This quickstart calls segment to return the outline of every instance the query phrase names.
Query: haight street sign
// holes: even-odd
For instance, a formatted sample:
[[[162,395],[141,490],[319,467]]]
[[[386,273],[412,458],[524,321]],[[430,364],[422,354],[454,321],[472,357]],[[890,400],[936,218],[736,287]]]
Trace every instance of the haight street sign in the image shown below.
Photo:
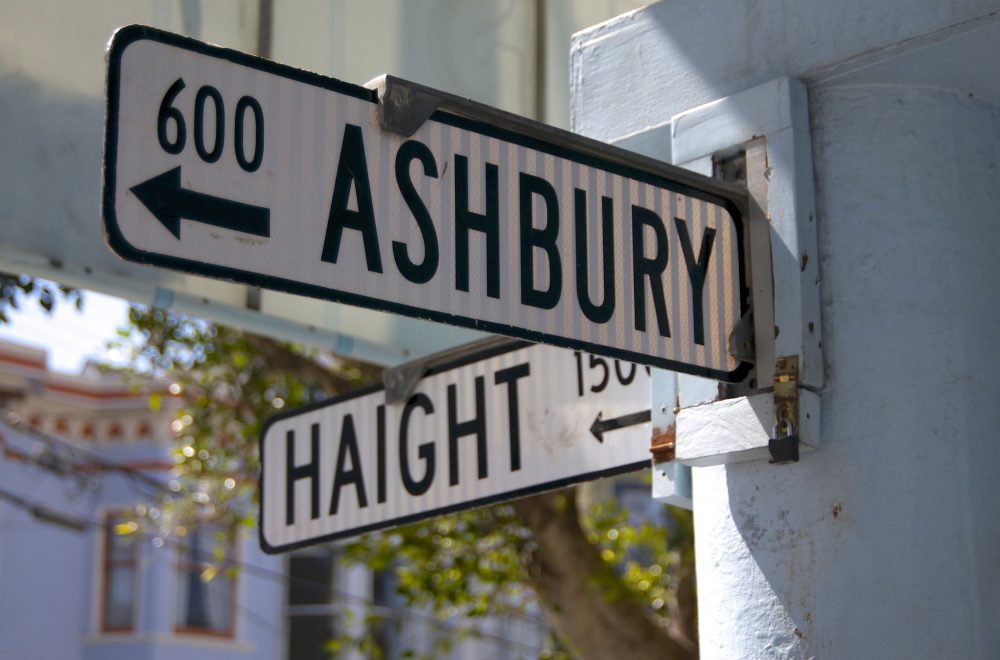
[[[729,353],[727,338],[748,310],[743,222],[737,194],[719,182],[523,119],[522,133],[447,111],[436,111],[409,137],[382,129],[377,92],[146,27],[130,26],[115,32],[109,50],[103,212],[107,242],[119,256],[138,262],[498,333],[725,380],[741,380],[751,367]]]
[[[267,422],[261,437],[260,534],[262,548],[272,553],[357,534],[645,467],[650,464],[650,378],[648,368],[549,346],[514,342],[468,357],[425,376],[405,403],[389,405],[382,387],[347,395],[274,417]]]

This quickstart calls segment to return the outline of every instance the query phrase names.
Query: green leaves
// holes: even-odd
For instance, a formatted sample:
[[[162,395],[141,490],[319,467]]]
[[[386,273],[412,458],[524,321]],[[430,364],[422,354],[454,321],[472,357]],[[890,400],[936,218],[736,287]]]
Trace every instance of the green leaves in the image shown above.
[[[295,407],[374,382],[381,374],[376,368],[302,346],[264,338],[157,309],[134,306],[129,311],[130,326],[121,333],[118,348],[130,354],[134,373],[144,378],[154,374],[170,385],[150,398],[151,407],[177,407],[173,428],[176,435],[174,494],[161,504],[160,524],[186,525],[188,521],[209,519],[251,526],[255,523],[259,433],[263,421],[278,410]],[[354,616],[362,624],[342,627],[349,631],[326,646],[334,657],[352,649],[374,659],[382,656],[378,634],[400,616],[422,616],[437,632],[430,648],[408,649],[408,657],[440,657],[457,637],[488,635],[481,624],[491,616],[525,619],[540,627],[539,611],[561,605],[537,598],[525,566],[540,547],[512,504],[498,504],[364,536],[341,545],[344,562],[364,564],[374,572],[393,571],[400,608],[343,603],[342,621]],[[676,608],[681,580],[691,569],[693,538],[689,514],[674,509],[665,515],[666,527],[651,521],[630,525],[627,511],[609,500],[582,511],[581,522],[587,541],[598,549],[602,562],[588,578],[588,587],[598,599],[641,602],[664,629]],[[514,639],[518,657],[569,658],[556,639],[552,649],[538,649]],[[577,519],[572,490],[554,496],[555,510]],[[572,565],[575,557],[559,557],[552,560]]]
[[[445,516],[427,522],[406,526],[387,532],[367,535],[344,545],[345,559],[364,563],[377,570],[396,565],[399,592],[410,606],[427,607],[442,617],[458,616],[476,619],[492,613],[521,614],[532,598],[521,586],[520,542],[525,533],[517,523],[509,506],[499,505]]]
[[[5,273],[0,273],[0,323],[9,323],[8,309],[18,309],[28,299],[36,297],[40,307],[47,312],[51,312],[60,298],[70,303],[78,310],[82,309],[83,301],[82,292],[77,289],[24,275],[17,275]]]
[[[582,522],[588,530],[588,540],[601,548],[601,556],[611,569],[608,573],[600,575],[594,587],[602,589],[608,599],[632,599],[644,604],[655,619],[662,625],[667,625],[681,575],[690,568],[693,558],[693,526],[690,512],[664,505],[663,509],[667,525],[659,525],[650,520],[637,525],[629,525],[628,511],[611,499],[592,507]]]
[[[116,348],[129,355],[133,377],[138,381],[156,377],[169,385],[151,394],[149,404],[154,411],[168,405],[177,411],[171,428],[178,440],[174,451],[176,494],[163,503],[178,523],[195,518],[222,519],[234,524],[250,525],[255,522],[256,480],[259,468],[258,439],[262,422],[282,406],[302,406],[312,400],[313,389],[294,373],[273,370],[254,345],[251,336],[236,330],[158,309],[133,305],[129,311],[129,327],[121,332]]]

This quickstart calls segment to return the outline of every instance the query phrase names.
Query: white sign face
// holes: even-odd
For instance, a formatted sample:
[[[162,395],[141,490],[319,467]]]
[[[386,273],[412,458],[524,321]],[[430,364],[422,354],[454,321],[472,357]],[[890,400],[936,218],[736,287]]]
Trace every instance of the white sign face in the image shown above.
[[[147,28],[135,26],[118,31],[110,45],[103,218],[109,245],[124,259],[498,333],[726,380],[739,380],[750,368],[728,352],[727,338],[746,310],[742,217],[732,202],[658,176],[439,111],[409,138],[381,130],[374,91]]]
[[[262,548],[273,553],[551,489],[594,478],[638,469],[650,465],[650,373],[645,367],[563,349],[519,343],[472,357],[423,378],[407,402],[387,406],[382,388],[336,398],[313,407],[292,411],[268,420],[261,438],[260,532]]]

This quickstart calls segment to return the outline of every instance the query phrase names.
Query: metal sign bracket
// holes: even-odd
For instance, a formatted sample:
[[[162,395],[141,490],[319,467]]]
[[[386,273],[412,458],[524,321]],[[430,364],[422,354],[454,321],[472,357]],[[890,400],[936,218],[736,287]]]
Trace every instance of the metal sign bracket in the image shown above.
[[[366,83],[365,87],[376,91],[378,96],[379,110],[379,123],[383,129],[408,137],[414,133],[443,105],[449,105],[447,95],[440,91],[388,75],[383,75]],[[470,105],[473,101],[464,101]]]
[[[798,410],[799,362],[798,355],[777,358],[774,376],[774,408],[775,424],[778,429],[784,432],[790,432],[789,426],[795,429],[799,428]]]
[[[756,358],[753,315],[752,311],[743,316],[730,334],[728,341],[728,346],[730,354],[742,361],[756,364]]]
[[[675,162],[704,167],[706,161],[741,150],[745,151],[746,184],[749,198],[747,244],[753,318],[742,318],[729,337],[729,349],[755,365],[755,377],[724,392],[724,398],[699,399],[681,392],[682,405],[676,416],[676,458],[680,463],[696,467],[765,459],[780,463],[796,460],[793,455],[820,447],[820,393],[824,384],[820,286],[807,87],[801,81],[781,78],[671,117],[671,157]],[[771,452],[772,440],[789,451]]]
[[[480,355],[486,351],[497,350],[520,344],[529,345],[526,341],[499,336],[492,336],[422,357],[383,370],[383,379],[386,403],[390,405],[405,403],[413,394],[419,382],[429,371],[460,360],[471,355]]]
[[[379,123],[383,129],[408,137],[414,134],[435,112],[440,111],[489,124],[498,128],[567,148],[577,152],[647,172],[730,200],[745,214],[747,210],[747,191],[745,187],[714,179],[668,163],[580,135],[468,99],[390,75],[385,74],[366,83],[364,87],[377,92],[379,111]]]

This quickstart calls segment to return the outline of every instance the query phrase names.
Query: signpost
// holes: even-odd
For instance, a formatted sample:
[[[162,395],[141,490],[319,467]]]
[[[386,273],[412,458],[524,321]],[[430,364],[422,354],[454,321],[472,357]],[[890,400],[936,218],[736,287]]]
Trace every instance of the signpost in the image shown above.
[[[260,537],[263,549],[273,553],[434,516],[648,466],[650,459],[649,370],[641,366],[546,346],[512,341],[503,347],[468,356],[425,377],[404,403],[389,405],[382,388],[359,392],[276,416],[267,422],[261,441]]]
[[[122,257],[143,263],[498,333],[725,380],[741,380],[751,366],[730,354],[728,338],[748,310],[741,196],[719,182],[525,120],[504,125],[484,121],[475,104],[435,112],[409,136],[383,129],[384,115],[393,100],[370,90],[145,27],[133,26],[117,31],[110,46],[103,211],[107,242]]]

